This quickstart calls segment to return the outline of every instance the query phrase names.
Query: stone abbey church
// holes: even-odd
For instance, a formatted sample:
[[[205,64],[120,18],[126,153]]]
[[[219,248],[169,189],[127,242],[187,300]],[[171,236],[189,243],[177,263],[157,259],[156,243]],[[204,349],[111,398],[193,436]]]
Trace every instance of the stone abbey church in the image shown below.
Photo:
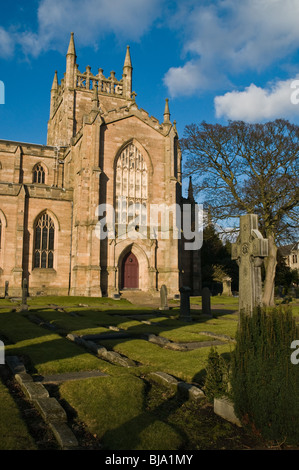
[[[115,227],[115,237],[98,238],[96,229],[100,218],[97,209],[102,203],[115,207],[117,216],[117,199],[127,209],[133,204],[140,204],[147,212],[151,204],[195,204],[190,185],[187,199],[182,197],[181,156],[175,124],[171,123],[167,99],[162,123],[137,106],[132,88],[132,67],[129,47],[126,52],[122,77],[119,81],[113,72],[106,79],[101,68],[95,76],[88,66],[84,72],[78,70],[73,32],[66,57],[66,71],[60,83],[56,71],[51,91],[47,144],[42,145],[0,140],[0,293],[4,294],[6,284],[9,296],[20,296],[23,279],[27,280],[30,295],[57,295],[112,296],[127,288],[156,293],[164,283],[171,295],[178,294],[180,286],[190,286],[195,294],[200,289],[199,262],[199,251],[185,250],[183,237],[174,237],[170,229],[168,237],[119,237],[117,217]],[[128,218],[121,223],[129,223],[130,211],[124,212]]]

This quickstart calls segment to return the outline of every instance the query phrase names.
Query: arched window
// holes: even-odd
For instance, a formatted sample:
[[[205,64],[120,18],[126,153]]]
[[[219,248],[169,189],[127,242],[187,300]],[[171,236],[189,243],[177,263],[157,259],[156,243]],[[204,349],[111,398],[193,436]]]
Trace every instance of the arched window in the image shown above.
[[[55,230],[54,223],[50,216],[46,212],[40,216],[35,226],[34,237],[34,268],[53,268],[54,256],[54,242]]]
[[[122,152],[117,160],[116,169],[116,177],[115,194],[116,198],[115,202],[116,216],[116,223],[125,224],[129,223],[132,219],[136,219],[136,217],[140,216],[140,223],[143,225],[146,221],[146,207],[148,195],[148,173],[147,166],[142,154],[134,144],[129,144]]]
[[[44,184],[45,184],[45,171],[42,165],[40,164],[36,164],[33,170],[33,183]]]

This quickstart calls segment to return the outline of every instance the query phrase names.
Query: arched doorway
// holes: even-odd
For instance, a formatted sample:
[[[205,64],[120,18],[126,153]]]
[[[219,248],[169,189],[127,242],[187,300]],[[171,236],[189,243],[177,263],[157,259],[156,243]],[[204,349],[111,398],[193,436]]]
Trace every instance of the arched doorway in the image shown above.
[[[122,264],[122,288],[127,289],[138,289],[139,287],[139,265],[137,257],[130,251],[124,258]]]

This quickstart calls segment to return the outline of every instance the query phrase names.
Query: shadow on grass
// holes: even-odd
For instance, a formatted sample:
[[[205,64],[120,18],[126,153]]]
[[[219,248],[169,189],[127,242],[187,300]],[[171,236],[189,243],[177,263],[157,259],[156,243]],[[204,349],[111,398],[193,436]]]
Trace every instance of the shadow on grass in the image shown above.
[[[82,308],[67,306],[74,313],[78,313],[77,317],[71,317],[68,312],[53,310],[43,306],[34,306],[34,314],[40,314],[41,318],[45,317],[51,321],[53,326],[61,321],[57,329],[46,330],[42,327],[31,322],[28,316],[30,311],[25,313],[9,312],[0,314],[0,332],[12,342],[8,349],[8,353],[24,357],[31,373],[59,373],[83,370],[101,369],[102,361],[94,355],[89,353],[80,346],[69,341],[64,336],[68,333],[80,328],[95,329],[112,318],[119,323],[119,319],[133,321],[132,325],[125,330],[129,337],[125,339],[114,339],[115,344],[129,342],[143,334],[162,331],[171,331],[186,326],[192,326],[192,322],[183,322],[177,318],[175,309],[167,311],[159,312],[155,309],[147,309],[118,305],[118,308],[113,302],[113,308],[100,308],[104,305],[87,308]],[[171,443],[175,442],[174,449],[178,449],[189,438],[179,425],[167,423],[168,418],[175,413],[187,400],[170,397],[148,411],[144,412],[122,424],[117,429],[106,431],[103,440],[111,450],[115,439],[125,439],[134,427],[134,435],[130,440],[130,449],[144,448],[146,441],[151,448],[151,441],[163,427],[156,425],[156,421],[161,421],[174,429]],[[136,323],[131,319],[136,315],[144,319],[152,314],[161,317],[161,321],[151,325]],[[204,384],[205,370],[201,369],[193,375],[193,381],[199,384]],[[156,450],[172,450],[171,444],[164,448],[163,431],[161,437],[161,446]],[[205,322],[211,318],[203,318],[199,315],[193,324]],[[229,310],[223,310],[223,315],[233,312]],[[127,449],[126,439],[121,449]],[[162,348],[158,354],[163,354]],[[147,406],[145,393],[145,408]],[[179,352],[179,354],[187,354],[184,352]],[[178,352],[172,351],[177,354],[179,360]],[[142,440],[140,436],[145,436]]]

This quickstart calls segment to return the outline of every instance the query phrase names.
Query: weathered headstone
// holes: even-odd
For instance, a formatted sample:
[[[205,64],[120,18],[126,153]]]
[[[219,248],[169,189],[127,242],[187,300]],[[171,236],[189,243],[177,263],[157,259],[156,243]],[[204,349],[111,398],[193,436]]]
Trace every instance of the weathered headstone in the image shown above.
[[[232,278],[231,280],[231,278],[227,276],[228,277],[223,278],[222,282],[223,286],[222,296],[223,295],[228,296],[232,296],[231,285]]]
[[[180,314],[179,319],[185,321],[190,321],[192,320],[191,316],[190,307],[190,300],[191,288],[187,287],[181,287],[180,290]]]
[[[22,291],[22,302],[21,309],[22,311],[27,310],[28,310],[27,299],[28,294],[28,290],[27,279],[24,278],[23,282]]]
[[[239,267],[239,310],[245,310],[247,314],[251,314],[255,306],[262,305],[262,291],[261,268],[264,257],[268,256],[268,240],[263,238],[262,234],[258,231],[258,217],[254,214],[248,214],[240,217],[240,233],[237,239],[236,243],[232,244],[232,259],[237,260]]]
[[[4,294],[6,300],[8,297],[9,282],[7,281],[5,281],[5,292]]]
[[[211,311],[211,295],[210,291],[208,287],[204,287],[202,290],[202,313],[205,315],[212,316]]]
[[[159,309],[162,310],[169,310],[167,295],[167,287],[164,285],[162,285],[160,291],[160,305]]]

